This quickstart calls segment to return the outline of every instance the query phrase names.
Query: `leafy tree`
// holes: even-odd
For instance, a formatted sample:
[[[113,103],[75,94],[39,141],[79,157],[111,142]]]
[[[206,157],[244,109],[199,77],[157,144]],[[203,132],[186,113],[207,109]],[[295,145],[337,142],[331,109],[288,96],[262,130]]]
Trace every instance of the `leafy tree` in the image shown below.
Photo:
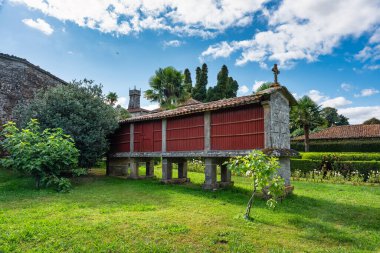
[[[185,89],[187,93],[191,94],[192,90],[192,81],[191,74],[188,68],[187,67],[184,71],[184,89]]]
[[[70,187],[70,181],[62,177],[60,173],[72,171],[77,168],[79,153],[75,146],[74,141],[69,135],[64,134],[63,130],[59,128],[53,129],[47,128],[41,132],[40,126],[37,120],[33,119],[28,122],[26,129],[19,129],[14,122],[8,121],[0,135],[4,138],[1,145],[8,154],[6,158],[1,159],[0,164],[4,167],[14,169],[24,174],[31,175],[35,180],[35,184],[38,189],[43,186],[55,185],[58,191],[67,191]]]
[[[33,118],[38,119],[42,129],[51,128],[62,128],[65,134],[72,136],[75,142],[75,146],[80,150],[79,165],[86,168],[92,167],[108,151],[109,145],[107,137],[110,134],[118,127],[118,115],[116,110],[111,106],[105,103],[105,99],[102,90],[102,86],[93,84],[93,81],[85,79],[82,81],[74,81],[67,85],[53,87],[45,91],[41,91],[30,104],[23,105],[16,110],[16,115],[18,126],[25,126],[29,120]]]
[[[159,68],[155,73],[155,75],[150,78],[149,84],[151,88],[145,92],[145,96],[148,100],[158,102],[162,108],[172,108],[178,105],[183,102],[188,98],[189,94],[187,93],[183,84],[183,76],[181,72],[177,70],[173,67],[167,67],[163,69]]]
[[[131,117],[131,116],[127,109],[126,109],[120,105],[117,105],[115,108],[116,111],[118,116],[118,120],[123,120]]]
[[[378,119],[373,117],[373,118],[367,120],[363,122],[364,125],[379,124],[380,124],[380,120]]]
[[[207,96],[207,92],[206,88],[208,83],[208,68],[206,64],[204,63],[202,66],[202,68],[198,67],[196,69],[196,82],[194,87],[192,91],[192,98],[202,102],[206,102]]]
[[[276,175],[277,171],[280,167],[277,158],[266,156],[262,151],[254,150],[249,154],[245,156],[240,156],[233,158],[231,158],[228,164],[228,168],[239,175],[244,175],[252,178],[253,182],[253,189],[252,194],[247,205],[246,211],[244,217],[246,219],[250,219],[250,213],[257,193],[260,188],[267,193],[270,197],[267,202],[268,207],[272,208],[276,207],[278,198],[284,195],[284,180]]]
[[[345,116],[338,114],[337,109],[330,107],[326,107],[321,110],[321,115],[326,121],[326,126],[329,127],[336,125],[338,126],[341,125],[348,125],[348,118],[345,117]]]
[[[106,101],[112,106],[114,106],[118,99],[118,96],[116,92],[109,92],[106,97]]]
[[[309,152],[309,138],[310,130],[322,124],[323,123],[323,119],[320,114],[320,108],[309,96],[304,96],[298,100],[298,104],[291,109],[290,118],[291,124],[291,128],[296,129],[300,127],[304,128],[305,138],[305,152]]]
[[[268,82],[266,82],[262,84],[256,91],[257,92],[263,91],[264,90],[269,89],[272,83]]]

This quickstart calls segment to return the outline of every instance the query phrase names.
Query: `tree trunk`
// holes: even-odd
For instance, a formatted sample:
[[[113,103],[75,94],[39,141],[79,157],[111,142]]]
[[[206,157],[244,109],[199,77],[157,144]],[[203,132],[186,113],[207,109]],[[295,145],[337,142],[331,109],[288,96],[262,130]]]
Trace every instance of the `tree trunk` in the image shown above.
[[[310,129],[309,126],[304,126],[304,131],[305,137],[304,142],[305,148],[305,152],[309,152],[309,133]]]
[[[40,190],[38,189],[40,189],[41,179],[39,176],[36,176],[35,179],[35,185],[36,189]]]
[[[244,216],[244,218],[248,220],[249,218],[250,220],[250,214],[251,208],[253,204],[256,191],[256,185],[254,184],[253,192],[251,196],[247,205],[246,212]]]

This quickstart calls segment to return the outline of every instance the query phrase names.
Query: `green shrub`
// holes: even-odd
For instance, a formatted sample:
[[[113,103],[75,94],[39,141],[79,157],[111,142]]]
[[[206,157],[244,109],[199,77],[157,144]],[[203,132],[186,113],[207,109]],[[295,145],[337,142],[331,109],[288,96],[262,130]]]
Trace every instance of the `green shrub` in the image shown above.
[[[380,161],[335,161],[332,165],[332,171],[339,172],[345,176],[353,171],[357,171],[361,174],[367,179],[371,170],[375,171],[380,169]],[[322,170],[323,163],[321,160],[299,159],[291,159],[291,168],[292,172],[298,170],[304,173],[311,172],[315,170]],[[325,176],[327,171],[324,171]]]
[[[315,170],[317,170],[321,168],[321,161],[317,161],[308,159],[292,159],[290,160],[291,170],[294,171],[298,170],[304,173],[309,172]]]
[[[64,134],[62,129],[46,129],[41,132],[39,124],[37,120],[33,119],[27,125],[26,129],[18,129],[15,123],[11,122],[6,123],[0,135],[4,138],[1,145],[8,155],[0,161],[2,167],[16,170],[24,174],[30,175],[34,177],[36,183],[36,187],[54,185],[58,191],[67,191],[70,187],[70,181],[62,177],[60,173],[70,171],[77,168],[79,152],[75,147],[73,139],[69,136]]]
[[[205,164],[204,163],[201,159],[193,159],[188,162],[188,171],[195,172],[204,173]]]
[[[102,92],[102,87],[99,85],[94,85],[93,81],[85,80],[51,88],[45,91],[41,91],[29,104],[24,104],[15,111],[18,126],[24,127],[31,118],[36,118],[40,123],[42,129],[49,128],[62,128],[65,133],[73,137],[76,147],[80,150],[79,166],[89,168],[95,165],[98,160],[103,157],[108,150],[109,146],[108,137],[118,126],[118,113],[112,106],[105,103],[105,98]]]
[[[309,151],[314,152],[380,152],[380,140],[350,140],[328,141],[315,141],[311,140],[310,142]],[[293,141],[291,143],[291,148],[299,151],[303,151],[305,150],[303,142]]]
[[[335,156],[338,160],[343,161],[380,161],[380,153],[368,153],[350,152],[344,153],[346,152],[336,152],[330,153],[332,152],[309,152],[305,153],[301,152],[302,159],[319,160],[324,160],[325,157],[330,155]]]
[[[380,161],[339,161],[334,164],[334,170],[341,171],[342,173],[349,172],[357,171],[362,174],[367,178],[371,170],[380,170]]]

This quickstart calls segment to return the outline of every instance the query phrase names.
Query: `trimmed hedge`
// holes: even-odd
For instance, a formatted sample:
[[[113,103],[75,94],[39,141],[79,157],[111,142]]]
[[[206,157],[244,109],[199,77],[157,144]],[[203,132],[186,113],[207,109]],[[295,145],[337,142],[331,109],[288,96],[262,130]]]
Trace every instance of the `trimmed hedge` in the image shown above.
[[[341,140],[339,141],[310,141],[310,145],[309,150],[312,152],[380,152],[380,140]],[[291,143],[291,148],[301,152],[305,150],[303,142],[293,141]]]
[[[343,174],[357,170],[359,173],[364,174],[366,178],[370,170],[380,170],[380,161],[336,161],[333,165],[334,170],[342,173]],[[321,170],[322,164],[322,160],[300,159],[291,159],[291,168],[292,172],[299,170],[305,173],[315,170]]]
[[[311,152],[303,153],[301,152],[302,159],[319,160],[324,160],[324,157],[328,155],[332,155],[338,158],[337,159],[337,160],[342,161],[380,161],[380,153],[357,153],[353,152],[349,153],[336,153],[316,152]]]
[[[299,170],[305,173],[311,171],[315,169],[318,170],[321,168],[321,161],[319,161],[308,159],[291,159],[290,161],[291,171],[294,172],[295,170]]]

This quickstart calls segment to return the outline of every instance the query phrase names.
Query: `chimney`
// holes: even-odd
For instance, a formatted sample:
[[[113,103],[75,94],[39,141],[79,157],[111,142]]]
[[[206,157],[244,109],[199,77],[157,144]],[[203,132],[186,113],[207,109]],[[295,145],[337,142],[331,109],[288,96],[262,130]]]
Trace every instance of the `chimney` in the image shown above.
[[[141,90],[137,90],[135,86],[133,90],[130,89],[129,92],[129,96],[130,96],[128,109],[138,109],[140,108],[140,104]]]

